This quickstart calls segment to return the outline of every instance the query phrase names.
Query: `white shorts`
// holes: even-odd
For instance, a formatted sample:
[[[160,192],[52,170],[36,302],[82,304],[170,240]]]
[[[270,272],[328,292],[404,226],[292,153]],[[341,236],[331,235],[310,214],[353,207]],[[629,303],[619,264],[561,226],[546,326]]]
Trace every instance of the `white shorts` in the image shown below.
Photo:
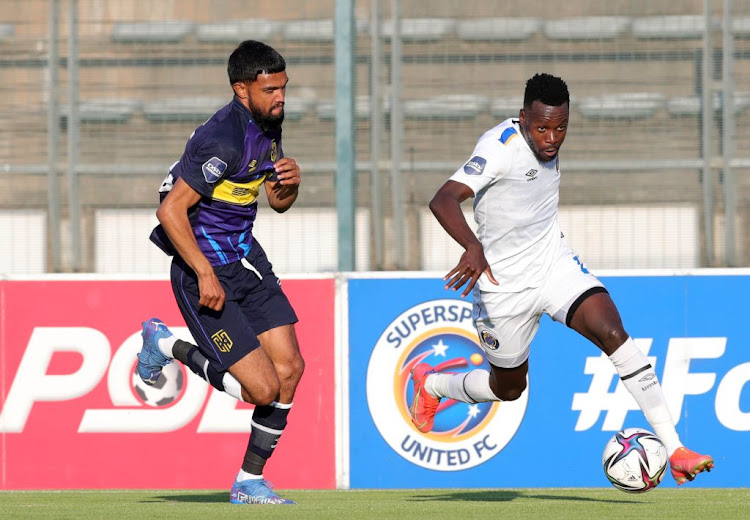
[[[530,345],[539,327],[539,321],[543,313],[547,313],[551,318],[568,326],[574,312],[585,299],[592,294],[606,291],[601,281],[589,272],[572,250],[566,246],[552,267],[544,283],[541,287],[527,289],[513,293],[474,291],[474,301],[473,316],[480,342],[491,364],[503,368],[513,368],[521,365],[528,359]]]

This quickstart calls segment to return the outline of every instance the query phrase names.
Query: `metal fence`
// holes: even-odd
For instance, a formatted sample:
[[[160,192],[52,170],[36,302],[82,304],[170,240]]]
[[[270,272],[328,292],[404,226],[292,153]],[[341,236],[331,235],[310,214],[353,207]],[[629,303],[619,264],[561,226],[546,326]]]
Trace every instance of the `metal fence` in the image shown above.
[[[337,234],[343,173],[337,161],[336,44],[343,37],[335,15],[343,0],[252,2],[237,0],[0,0],[0,168],[6,181],[0,196],[0,273],[85,272],[166,274],[168,261],[147,239],[158,200],[157,190],[169,166],[178,159],[192,130],[232,97],[226,76],[226,59],[238,42],[252,38],[268,42],[286,57],[290,77],[283,149],[303,165],[302,193],[293,211],[280,216],[261,208],[256,230],[280,273],[337,270],[339,250],[353,248],[355,270],[442,270],[454,265],[460,251],[430,215],[426,205],[435,191],[469,156],[478,136],[501,120],[517,115],[526,78],[542,70],[564,77],[572,91],[571,125],[560,159],[563,172],[560,218],[569,240],[592,268],[687,268],[750,265],[750,109],[750,0],[689,0],[681,1],[574,0],[556,6],[537,0],[514,4],[484,0],[359,0],[353,6],[354,185],[353,244]]]

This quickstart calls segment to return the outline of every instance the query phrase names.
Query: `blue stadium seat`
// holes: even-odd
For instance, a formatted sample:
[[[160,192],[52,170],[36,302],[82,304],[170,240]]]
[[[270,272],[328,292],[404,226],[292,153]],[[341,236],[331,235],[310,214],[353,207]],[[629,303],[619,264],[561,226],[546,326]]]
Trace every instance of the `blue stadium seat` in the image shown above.
[[[633,23],[632,28],[633,36],[639,39],[680,39],[701,38],[705,31],[705,17],[702,15],[671,15],[667,16],[653,16],[636,18]]]
[[[196,28],[196,36],[199,41],[204,42],[217,42],[221,43],[226,42],[237,43],[249,39],[254,39],[264,41],[272,38],[281,32],[282,26],[281,22],[277,21],[262,19],[247,19],[245,20],[235,20],[227,22],[199,24]]]
[[[528,39],[538,31],[541,25],[541,20],[537,18],[483,18],[479,19],[463,20],[457,22],[456,33],[459,39],[470,41],[523,41]]]
[[[489,105],[489,99],[487,96],[468,94],[454,94],[435,96],[424,99],[408,100],[404,101],[404,113],[405,117],[413,119],[463,119],[472,118],[481,113],[486,111]]]
[[[14,36],[15,30],[14,25],[5,23],[0,23],[0,43],[8,40]]]
[[[623,93],[583,98],[578,105],[579,110],[585,117],[595,119],[641,119],[651,117],[657,109],[665,104],[665,95],[658,93],[636,92],[634,93]]]
[[[455,20],[444,18],[405,18],[401,20],[400,29],[402,40],[408,42],[431,42],[440,40],[455,30],[456,24]],[[393,34],[393,21],[389,19],[382,21],[382,34],[386,39],[390,39]]]
[[[173,121],[205,121],[219,109],[231,101],[231,96],[225,97],[196,97],[174,98],[154,101],[144,103],[143,108],[144,116],[150,121],[156,122]]]
[[[543,28],[543,32],[548,39],[555,40],[598,40],[613,39],[621,35],[631,25],[631,18],[623,16],[590,16],[586,17],[566,18],[546,21]]]
[[[182,41],[193,29],[193,23],[186,21],[156,21],[152,22],[119,22],[115,24],[112,30],[111,37],[113,41],[125,43],[136,42],[163,43],[174,43]]]

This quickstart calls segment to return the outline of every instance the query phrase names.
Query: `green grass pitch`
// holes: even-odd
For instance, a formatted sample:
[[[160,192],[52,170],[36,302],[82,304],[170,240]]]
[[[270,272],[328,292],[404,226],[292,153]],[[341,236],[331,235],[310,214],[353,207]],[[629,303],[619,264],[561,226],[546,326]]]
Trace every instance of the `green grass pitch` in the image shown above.
[[[134,520],[237,518],[270,519],[403,519],[436,520],[503,519],[618,519],[694,519],[729,520],[750,518],[750,489],[657,489],[641,495],[624,493],[613,489],[431,489],[405,490],[296,490],[279,493],[298,502],[296,506],[255,506],[228,504],[228,491],[117,491],[0,491],[0,516],[4,519],[86,519],[90,518]]]

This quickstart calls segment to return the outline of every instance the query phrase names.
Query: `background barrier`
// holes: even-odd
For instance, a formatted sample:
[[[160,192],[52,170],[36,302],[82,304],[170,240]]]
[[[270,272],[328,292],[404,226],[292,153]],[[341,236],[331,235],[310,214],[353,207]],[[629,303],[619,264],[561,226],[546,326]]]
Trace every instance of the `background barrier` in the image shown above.
[[[611,433],[625,427],[649,427],[639,410],[617,379],[610,362],[582,337],[545,317],[532,348],[528,390],[516,402],[478,405],[453,404],[440,411],[434,432],[424,435],[411,428],[407,408],[412,392],[407,369],[422,358],[447,370],[467,370],[484,364],[470,318],[471,304],[444,290],[440,278],[406,272],[386,279],[380,275],[338,275],[316,279],[286,279],[283,284],[300,317],[298,331],[307,366],[287,431],[266,473],[280,488],[543,487],[595,487],[608,485],[600,466],[601,452]],[[132,377],[142,320],[158,314],[178,335],[186,334],[166,280],[81,279],[0,280],[2,331],[0,335],[0,489],[153,488],[227,488],[240,463],[247,437],[250,411],[191,377],[175,401],[158,410],[140,401]],[[656,367],[683,442],[716,458],[716,469],[690,486],[711,487],[748,486],[746,445],[750,437],[750,356],[742,305],[750,289],[750,271],[703,271],[681,275],[602,276],[621,312],[625,327]],[[675,486],[670,477],[662,485]]]
[[[473,329],[469,304],[443,289],[440,279],[351,279],[349,285],[351,440],[351,488],[474,487],[584,487],[609,485],[601,468],[601,452],[612,433],[624,427],[650,427],[632,399],[617,378],[610,361],[588,341],[545,316],[530,354],[529,388],[518,401],[490,406],[459,403],[438,412],[435,431],[426,435],[410,427],[407,408],[411,395],[407,369],[420,359],[445,366],[446,371],[470,370],[480,361],[476,340],[466,341]],[[717,469],[690,486],[743,486],[748,485],[746,444],[750,438],[750,398],[745,384],[750,380],[750,359],[745,322],[736,311],[750,288],[748,276],[697,276],[643,276],[602,278],[620,309],[627,331],[650,358],[660,378],[682,441],[693,449],[714,455]],[[671,478],[666,477],[663,486],[676,486]]]
[[[175,401],[158,410],[141,401],[134,387],[133,371],[141,342],[141,322],[156,314],[182,338],[191,339],[173,299],[169,281],[67,280],[43,281],[0,281],[2,300],[2,334],[0,342],[2,411],[0,415],[0,489],[152,488],[228,488],[240,467],[250,429],[251,408],[217,392],[191,373]],[[334,286],[332,278],[284,281],[284,286],[301,320],[297,328],[307,367],[290,415],[289,426],[265,475],[281,488],[335,488],[334,447]]]

